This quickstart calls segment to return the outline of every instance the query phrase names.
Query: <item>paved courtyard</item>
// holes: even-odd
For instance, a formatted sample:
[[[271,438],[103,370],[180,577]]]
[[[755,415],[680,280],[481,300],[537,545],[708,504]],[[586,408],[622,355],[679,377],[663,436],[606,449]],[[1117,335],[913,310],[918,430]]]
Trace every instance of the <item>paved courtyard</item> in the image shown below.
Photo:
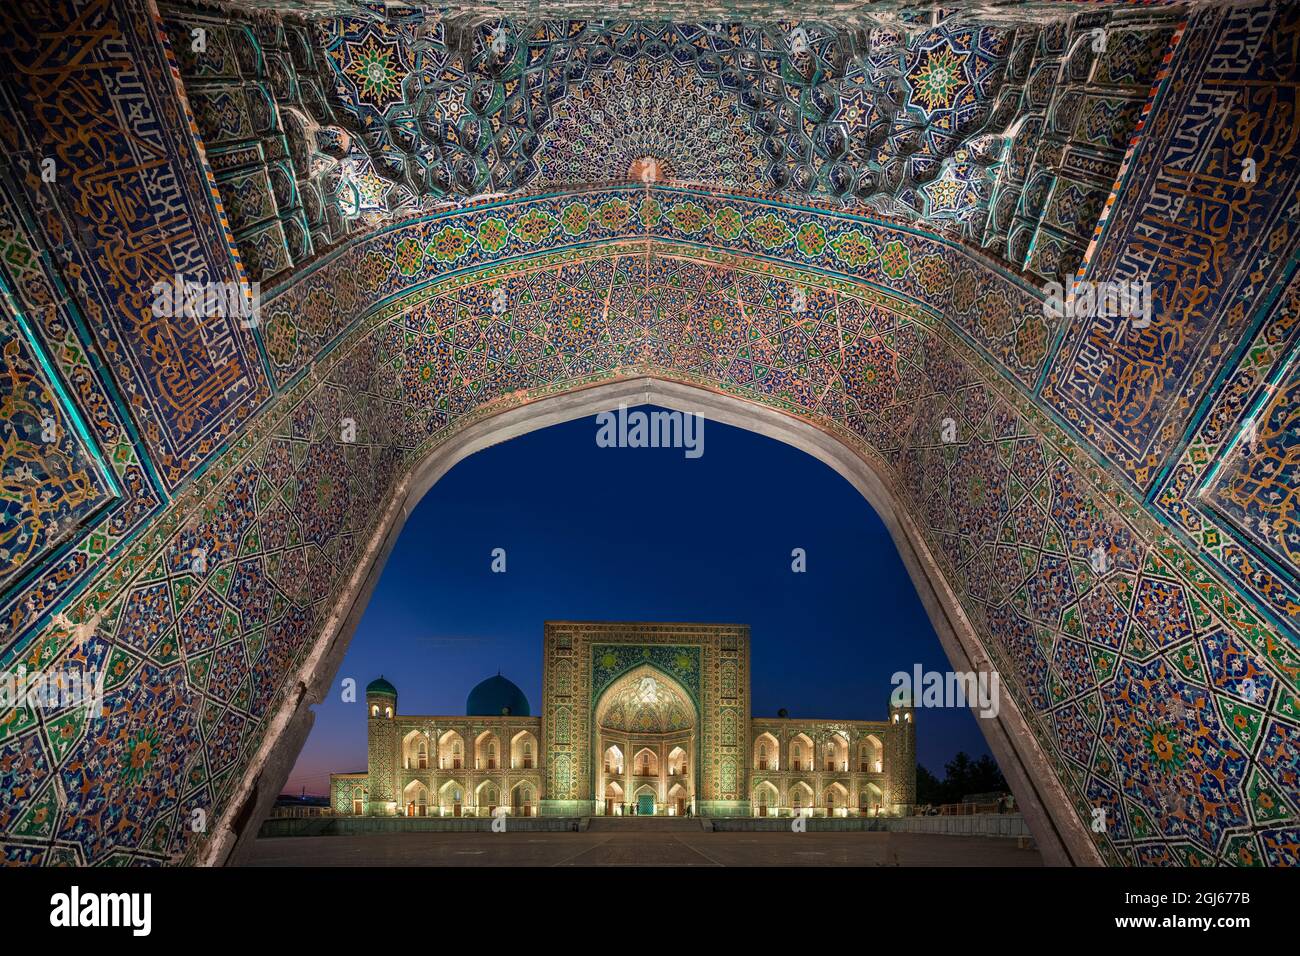
[[[1018,847],[1015,839],[908,833],[860,832],[701,832],[523,832],[498,834],[487,832],[411,832],[312,837],[261,838],[255,841],[247,866],[431,865],[436,866],[499,865],[534,866],[887,866],[1042,866],[1038,850]]]

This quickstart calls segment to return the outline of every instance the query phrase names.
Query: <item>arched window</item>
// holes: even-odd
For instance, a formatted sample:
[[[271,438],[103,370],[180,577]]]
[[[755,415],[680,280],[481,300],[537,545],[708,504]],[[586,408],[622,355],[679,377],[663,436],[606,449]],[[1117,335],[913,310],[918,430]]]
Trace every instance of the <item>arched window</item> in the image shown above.
[[[371,717],[379,717],[379,709],[378,705],[372,705],[371,710]]]
[[[422,739],[418,745],[417,758],[417,763],[418,769],[427,769],[428,765],[428,754],[427,745]]]
[[[393,715],[393,711],[391,706],[387,706],[385,709],[385,714],[386,718],[390,718],[391,719]]]
[[[796,771],[802,770],[802,747],[797,743],[792,745],[791,753],[792,761],[792,768]]]
[[[495,742],[490,742],[488,746],[487,769],[491,770],[496,769],[496,746]]]
[[[761,744],[759,752],[759,770],[767,770],[767,748],[766,744]]]

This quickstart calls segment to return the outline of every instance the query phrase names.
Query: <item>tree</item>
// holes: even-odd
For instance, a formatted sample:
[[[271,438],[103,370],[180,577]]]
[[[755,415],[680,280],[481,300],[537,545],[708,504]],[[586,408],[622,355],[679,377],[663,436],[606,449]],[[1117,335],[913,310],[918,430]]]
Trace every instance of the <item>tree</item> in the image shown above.
[[[942,802],[942,784],[937,777],[923,766],[918,764],[916,771],[916,803],[921,804],[936,804]]]
[[[996,792],[1009,792],[1009,787],[995,761],[987,754],[974,761],[964,752],[959,752],[944,766],[945,776],[942,781],[921,765],[917,766],[917,804],[936,804],[959,803],[963,797],[974,794]]]

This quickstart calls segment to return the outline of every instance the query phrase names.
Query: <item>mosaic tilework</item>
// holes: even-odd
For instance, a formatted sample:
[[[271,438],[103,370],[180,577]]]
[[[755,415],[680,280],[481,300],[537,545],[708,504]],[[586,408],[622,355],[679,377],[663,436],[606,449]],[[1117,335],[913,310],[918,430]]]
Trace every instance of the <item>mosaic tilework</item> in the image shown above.
[[[679,259],[666,244],[648,261],[640,239],[625,257],[594,249],[544,255],[527,268],[450,278],[391,305],[317,366],[322,383],[300,390],[278,421],[212,489],[203,511],[171,534],[158,559],[104,610],[123,681],[109,695],[114,702],[157,685],[150,659],[178,655],[187,662],[175,733],[184,737],[193,711],[203,743],[165,763],[195,776],[186,801],[219,804],[231,770],[256,740],[256,726],[325,610],[363,531],[402,465],[467,422],[535,395],[643,371],[724,387],[733,394],[789,411],[832,431],[877,461],[919,520],[1016,697],[1026,703],[1063,781],[1076,780],[1080,811],[1110,799],[1144,821],[1114,833],[1102,849],[1115,862],[1158,856],[1171,862],[1265,855],[1271,833],[1294,815],[1286,768],[1259,745],[1294,731],[1297,658],[1267,649],[1268,633],[1213,597],[1189,556],[1172,545],[1152,546],[1153,524],[1139,509],[1115,510],[1113,482],[1008,384],[986,373],[970,348],[947,340],[932,316],[849,280],[819,281],[783,266],[699,251]],[[1191,782],[1219,809],[1199,830],[1178,823],[1185,806],[1162,811],[1158,799]],[[63,824],[51,842],[100,858],[112,849]],[[200,541],[218,542],[208,574],[194,575],[184,559]],[[104,812],[124,814],[132,780],[112,777]],[[341,444],[334,424],[345,409],[357,417],[359,447]],[[183,819],[142,857],[185,845]],[[798,322],[786,306],[797,288],[806,288],[810,314]],[[1226,728],[1239,719],[1259,726],[1250,748]],[[1100,545],[1114,562],[1103,575],[1091,570],[1088,555]],[[941,443],[939,421],[947,415],[959,423],[957,444]],[[1256,819],[1253,784],[1280,816]],[[490,303],[504,283],[511,306],[497,314]],[[1166,713],[1173,694],[1186,699],[1185,714]],[[1249,674],[1256,689],[1245,699],[1241,680]]]
[[[699,3],[688,0],[649,0],[637,7],[644,16],[666,20],[712,22],[716,18],[781,23],[788,14],[789,6],[769,0],[727,0]],[[1083,6],[1156,6],[1176,4],[1179,0],[1027,0],[1014,4],[976,1],[947,12],[967,22],[1015,25],[1037,17],[1061,17]],[[496,20],[503,16],[590,19],[609,17],[610,8],[588,0],[481,0],[475,3],[460,5],[454,9],[471,21]],[[834,4],[836,21],[861,26],[895,23],[901,18],[929,17],[935,6],[915,0],[853,0]],[[304,16],[345,15],[376,11],[381,5],[374,0],[225,0],[224,5],[243,10],[266,10]],[[444,11],[448,8],[435,4],[393,4],[394,8]]]
[[[1125,204],[1111,215],[1089,271],[1091,277],[1150,280],[1156,322],[1148,329],[1132,329],[1122,320],[1100,318],[1078,324],[1054,363],[1043,397],[1144,492],[1151,490],[1163,462],[1184,435],[1206,384],[1252,335],[1260,320],[1261,291],[1282,287],[1296,243],[1296,202],[1300,194],[1300,145],[1292,134],[1293,91],[1300,69],[1293,41],[1300,28],[1300,11],[1293,5],[1256,5],[1200,11],[1177,51],[1159,109],[1177,119],[1144,137],[1132,162]],[[1245,167],[1248,159],[1256,166],[1252,176]]]
[[[469,28],[399,7],[383,18],[337,18],[322,25],[323,45],[334,72],[340,115],[349,117],[364,148],[355,161],[359,175],[386,181],[384,207],[412,209],[431,198],[516,189],[536,183],[626,180],[633,160],[653,156],[673,178],[873,202],[883,209],[928,214],[933,224],[950,221],[957,229],[982,217],[997,156],[986,150],[977,157],[967,141],[988,126],[1010,48],[1012,31],[954,23],[921,30],[840,31],[813,23],[764,28],[737,22],[695,25],[661,23],[546,20],[526,26],[506,21]],[[1015,119],[1004,110],[998,118],[1005,126]]]
[[[1027,286],[952,243],[865,217],[849,217],[826,209],[777,206],[742,197],[658,186],[651,189],[612,188],[576,196],[542,197],[470,208],[412,221],[384,231],[346,249],[265,305],[267,350],[280,383],[291,380],[339,330],[337,315],[354,313],[362,301],[381,302],[427,283],[428,268],[459,270],[567,244],[651,236],[702,246],[719,246],[801,266],[855,275],[887,292],[920,303],[948,320],[1005,366],[1007,373],[1028,387],[1039,375],[1058,327],[1044,315],[1040,297]]]
[[[711,182],[739,189],[761,190],[768,160],[756,131],[746,122],[735,91],[720,89],[716,82],[670,62],[634,61],[618,60],[576,85],[553,108],[535,160],[540,186],[614,181],[627,178],[636,161],[648,157],[662,158],[661,176],[686,181]]]
[[[358,5],[346,15],[313,20],[319,50],[299,23],[272,27],[255,17],[210,27],[245,56],[219,55],[224,65],[184,70],[186,85],[210,141],[254,136],[256,126],[275,127],[274,99],[293,133],[300,115],[347,127],[312,159],[310,200],[320,196],[334,234],[439,205],[441,200],[557,184],[569,186],[639,178],[649,158],[657,178],[797,196],[830,197],[884,214],[923,217],[929,228],[965,237],[1047,280],[1071,276],[1083,256],[1177,19],[1158,4],[1116,13],[1111,3],[992,7],[976,18],[967,7],[945,9],[936,24],[933,8],[906,7],[862,25],[700,19],[698,24],[628,21],[446,16],[431,7]],[[224,198],[236,209],[268,192],[263,177],[244,177]],[[180,49],[203,17],[171,6],[164,9]],[[293,55],[269,48],[277,39],[289,38]],[[222,71],[247,81],[230,87]],[[329,126],[310,131],[320,144]]]
[[[1182,119],[1163,123],[1158,137],[1144,139],[1134,155],[1124,197],[1107,222],[1088,275],[1140,277],[1153,282],[1154,324],[1144,330],[1103,319],[1079,323],[1066,338],[1043,388],[1043,398],[1130,479],[1186,544],[1200,549],[1293,635],[1300,620],[1300,568],[1294,560],[1285,474],[1293,440],[1288,422],[1288,359],[1295,349],[1300,168],[1288,127],[1298,66],[1291,39],[1300,31],[1300,8],[1253,5],[1197,13],[1175,55],[1156,110]],[[1254,183],[1242,178],[1245,158],[1258,164]]]
[[[1067,283],[1081,263],[1170,45],[1176,41],[1180,24],[1163,10],[1127,11],[1125,16],[1108,18],[1101,9],[1092,9],[1070,19],[1019,30],[1008,66],[1009,84],[1020,88],[1016,98],[1007,97],[1003,104],[1017,116],[1018,129],[1003,146],[1006,160],[998,167],[981,244],[1003,258],[1047,280]]]
[[[251,279],[269,284],[345,238],[351,225],[340,212],[345,198],[338,195],[341,159],[347,154],[348,134],[336,125],[320,73],[323,63],[306,25],[263,20],[242,23],[192,9],[163,5],[160,10],[193,114],[211,164],[243,266]]]
[[[647,646],[593,643],[590,648],[591,656],[591,694],[593,701],[601,695],[609,685],[633,668],[647,662],[676,680],[698,702],[702,694],[700,648],[696,646],[653,645]]]
[[[92,340],[76,306],[41,253],[42,242],[30,234],[7,187],[0,187],[0,272],[6,292],[2,335],[11,343],[4,355],[8,378],[6,421],[12,425],[5,444],[10,465],[4,469],[5,579],[0,594],[0,648],[7,649],[87,579],[100,561],[133,537],[164,503],[149,465],[142,457],[129,415],[119,407],[89,344]],[[38,352],[39,377],[31,363]],[[29,382],[27,391],[20,390],[20,381]]]
[[[27,88],[4,87],[4,145],[18,163],[18,180],[62,278],[75,296],[108,367],[126,395],[157,474],[166,489],[175,488],[196,462],[219,446],[270,392],[251,334],[233,317],[203,324],[153,315],[151,285],[182,275],[194,282],[238,280],[224,235],[204,233],[200,225],[214,220],[211,192],[179,101],[162,37],[141,4],[91,0],[8,4],[0,52]],[[39,160],[54,160],[55,182],[42,183]],[[83,63],[115,63],[114,71],[86,69]]]
[[[44,557],[76,534],[80,526],[88,524],[96,510],[117,496],[99,460],[98,450],[87,444],[77,411],[65,403],[59,386],[45,370],[44,357],[24,334],[9,303],[4,304],[6,316],[0,331],[0,427],[4,433],[1,473],[5,484],[3,529],[0,533],[0,588],[7,590],[16,575],[37,569]]]
[[[749,677],[748,628],[744,626],[638,623],[546,622],[542,705],[546,779],[543,797],[553,812],[582,808],[588,813],[596,790],[594,750],[597,719],[636,721],[642,710],[633,699],[622,700],[625,683],[639,675],[656,673],[673,700],[666,713],[651,717],[678,726],[696,727],[695,789],[701,814],[734,814],[748,799],[744,771],[749,739]]]
[[[1300,370],[1294,363],[1287,373],[1272,389],[1272,395],[1241,433],[1236,447],[1224,461],[1202,496],[1229,520],[1239,533],[1267,552],[1277,563],[1289,568],[1300,567],[1300,511],[1297,507],[1297,495],[1300,490]]]
[[[1100,805],[1119,823],[1098,844],[1110,863],[1296,863],[1298,659],[1285,604],[1243,545],[1288,513],[1258,482],[1272,473],[1263,446],[1285,461],[1294,289],[1278,287],[1249,342],[1248,357],[1215,393],[1203,383],[1206,413],[1150,503],[1033,395],[1057,337],[1029,284],[957,244],[905,226],[809,205],[659,186],[613,188],[476,205],[398,224],[327,256],[268,301],[267,358],[280,394],[241,428],[165,508],[149,473],[148,444],[121,421],[104,342],[76,319],[93,299],[78,285],[65,297],[15,215],[6,232],[6,279],[31,325],[133,508],[112,513],[73,550],[81,564],[45,573],[11,605],[18,626],[6,635],[5,660],[39,668],[70,661],[109,668],[104,715],[19,709],[0,715],[0,845],[11,862],[155,863],[196,858],[189,810],[219,818],[402,473],[454,432],[504,408],[601,381],[646,373],[706,386],[798,416],[835,435],[874,463],[924,537],[1084,820]],[[1181,49],[1204,50],[1204,33],[1231,47],[1239,35],[1212,18],[1193,23]],[[1248,416],[1256,423],[1250,464],[1222,460]],[[88,560],[99,527],[114,531],[99,563]],[[39,616],[75,594],[65,613],[38,627]],[[356,442],[341,439],[342,418],[357,422]],[[213,249],[227,237],[201,216]],[[956,442],[941,440],[944,418],[957,425]],[[1259,56],[1289,61],[1261,40]],[[1191,67],[1172,74],[1195,83]]]
[[[389,310],[404,329],[366,336],[407,347],[398,359],[413,379],[450,381],[431,392],[447,396],[446,416],[432,416],[423,427],[444,432],[443,421],[477,417],[491,396],[514,396],[514,355],[545,354],[544,343],[530,344],[542,328],[559,335],[549,372],[560,381],[590,381],[628,368],[619,361],[680,363],[673,376],[711,380],[720,367],[731,391],[829,423],[809,408],[810,395],[852,427],[847,440],[869,438],[897,471],[918,514],[924,514],[951,574],[984,598],[969,605],[986,624],[1000,669],[1037,711],[1051,715],[1049,741],[1061,749],[1063,780],[1075,772],[1067,757],[1087,763],[1098,747],[1087,737],[1108,720],[1117,736],[1104,738],[1111,768],[1119,760],[1128,770],[1109,786],[1092,780],[1088,793],[1112,792],[1142,808],[1172,787],[1160,756],[1197,728],[1238,761],[1226,787],[1222,826],[1192,835],[1166,820],[1161,830],[1148,821],[1143,839],[1120,832],[1147,855],[1157,843],[1175,859],[1216,852],[1228,837],[1253,833],[1240,790],[1244,756],[1212,718],[1180,723],[1161,712],[1134,708],[1123,667],[1143,667],[1144,688],[1154,673],[1189,688],[1212,677],[1230,693],[1238,686],[1232,672],[1252,673],[1285,717],[1293,699],[1281,692],[1283,673],[1295,677],[1295,659],[1280,658],[1287,671],[1243,643],[1223,641],[1225,627],[1166,556],[1145,549],[1133,527],[1101,502],[1084,480],[1108,481],[1099,471],[1088,475],[1034,433],[1044,425],[979,380],[934,332],[893,311],[853,299],[849,285],[811,295],[818,321],[795,327],[786,311],[762,306],[787,300],[795,286],[772,275],[738,273],[725,264],[656,258],[649,268],[640,254],[612,262],[594,257],[515,278],[519,305],[501,319],[488,319],[495,281]],[[691,295],[729,297],[741,290],[742,329],[700,328],[675,316],[673,310],[693,309]],[[618,290],[643,289],[653,288],[663,326],[619,336],[614,327],[629,310],[617,307]],[[612,298],[605,328],[572,321],[586,297]],[[955,451],[939,443],[936,416],[957,414],[964,438]],[[841,383],[873,383],[883,377],[892,385],[863,405]],[[1099,576],[1089,572],[1088,555],[1100,543],[1114,556],[1114,572]],[[981,508],[973,512],[965,504],[979,475],[1002,475],[982,484]],[[1184,771],[1204,774],[1205,786],[1221,779],[1222,765]],[[818,345],[840,361],[810,362]],[[1285,805],[1288,790],[1280,783],[1268,789]],[[554,308],[541,310],[544,290],[549,290]],[[1130,851],[1119,848],[1116,860],[1133,860]],[[443,359],[431,367],[428,353]]]

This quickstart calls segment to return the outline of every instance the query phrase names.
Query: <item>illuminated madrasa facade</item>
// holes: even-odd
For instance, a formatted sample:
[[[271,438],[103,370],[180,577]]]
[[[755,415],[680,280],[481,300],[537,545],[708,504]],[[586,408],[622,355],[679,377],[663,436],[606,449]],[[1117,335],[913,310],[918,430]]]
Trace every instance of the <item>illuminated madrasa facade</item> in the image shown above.
[[[749,709],[749,628],[737,625],[549,622],[544,627],[543,710],[535,717],[522,690],[498,673],[470,692],[464,716],[406,715],[399,710],[397,688],[381,677],[367,686],[368,771],[331,775],[332,807],[338,814],[429,816],[553,815],[864,816],[906,813],[915,799],[915,725],[911,708],[890,706],[887,721],[751,717]]]

